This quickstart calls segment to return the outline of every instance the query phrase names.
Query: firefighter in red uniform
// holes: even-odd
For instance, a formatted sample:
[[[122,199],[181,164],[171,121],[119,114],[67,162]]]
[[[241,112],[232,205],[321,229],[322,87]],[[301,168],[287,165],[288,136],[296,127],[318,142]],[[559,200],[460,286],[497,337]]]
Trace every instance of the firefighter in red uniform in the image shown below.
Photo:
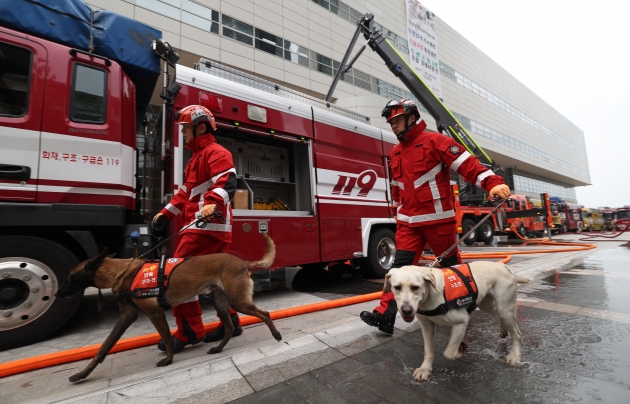
[[[175,113],[175,121],[182,126],[185,147],[193,152],[185,170],[185,182],[170,202],[154,218],[154,223],[161,223],[183,213],[184,225],[188,225],[202,217],[217,212],[222,212],[225,223],[211,222],[201,229],[194,225],[183,232],[174,256],[176,258],[226,252],[232,240],[232,218],[230,202],[234,195],[237,183],[236,172],[231,153],[216,142],[212,132],[216,130],[215,119],[209,110],[199,105],[191,105]],[[222,323],[212,332],[206,335],[201,316],[202,312],[198,297],[195,297],[173,308],[173,314],[176,319],[177,331],[174,336],[175,352],[182,350],[186,345],[219,340],[223,338],[224,331]],[[237,312],[230,308],[231,319],[235,327],[234,337],[242,333]],[[157,346],[160,350],[165,351],[164,343],[160,341]]]
[[[390,125],[399,142],[390,153],[390,164],[393,206],[396,211],[397,226],[396,237],[396,252],[393,267],[400,267],[417,263],[424,247],[427,242],[436,256],[440,255],[456,242],[455,216],[450,181],[450,169],[454,170],[469,182],[488,191],[490,195],[505,198],[510,195],[509,188],[504,183],[502,178],[483,165],[462,146],[451,138],[438,133],[425,132],[426,124],[422,119],[418,124],[420,114],[414,101],[404,100],[390,101],[383,110],[382,114]],[[397,309],[393,294],[389,292],[382,295],[380,305],[371,312],[365,311],[360,314],[362,321],[392,335]],[[456,248],[453,253],[441,261],[442,266],[452,266],[462,263]]]

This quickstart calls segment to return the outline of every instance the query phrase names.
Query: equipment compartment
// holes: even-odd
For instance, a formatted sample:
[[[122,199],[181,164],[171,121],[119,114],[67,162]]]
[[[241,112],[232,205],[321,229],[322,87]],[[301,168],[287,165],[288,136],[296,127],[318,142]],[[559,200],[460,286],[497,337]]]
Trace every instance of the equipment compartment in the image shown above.
[[[232,153],[234,164],[236,168],[238,181],[237,189],[247,190],[248,200],[248,210],[266,210],[269,215],[285,215],[291,212],[302,214],[312,214],[313,210],[312,201],[310,162],[310,145],[308,141],[294,141],[282,138],[257,136],[219,128],[215,137],[219,143]],[[235,215],[246,210],[235,208]]]

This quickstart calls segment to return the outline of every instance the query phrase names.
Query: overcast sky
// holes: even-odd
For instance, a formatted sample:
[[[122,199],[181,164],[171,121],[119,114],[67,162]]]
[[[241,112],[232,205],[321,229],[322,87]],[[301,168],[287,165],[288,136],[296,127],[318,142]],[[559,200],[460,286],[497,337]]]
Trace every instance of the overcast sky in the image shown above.
[[[630,22],[630,0],[569,1],[565,0],[419,0],[424,5],[562,114],[584,131],[592,185],[576,188],[578,202],[587,207],[630,205],[630,168]],[[549,151],[561,154],[567,151]]]

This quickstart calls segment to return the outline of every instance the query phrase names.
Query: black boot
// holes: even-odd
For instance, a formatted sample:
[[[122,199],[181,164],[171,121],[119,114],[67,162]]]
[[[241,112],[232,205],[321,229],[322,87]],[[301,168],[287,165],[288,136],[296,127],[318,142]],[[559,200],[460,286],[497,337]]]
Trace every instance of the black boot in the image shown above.
[[[360,313],[360,318],[367,324],[371,326],[378,327],[379,330],[391,335],[393,334],[393,330],[395,319],[395,317],[388,316],[384,316],[376,311],[372,312],[364,311]]]
[[[207,333],[204,342],[208,343],[217,341],[222,340],[225,334],[223,325],[216,328],[216,329],[209,333]],[[230,317],[235,328],[232,336],[235,337],[241,335],[243,331],[242,327],[240,327],[240,322],[237,314],[231,314]]]
[[[187,342],[183,342],[174,337],[171,337],[172,341],[173,341],[174,351],[176,353],[180,352],[188,345],[195,345],[203,341],[203,339],[196,340]],[[165,352],[166,350],[165,344],[164,344],[163,340],[160,340],[157,345],[158,349]]]

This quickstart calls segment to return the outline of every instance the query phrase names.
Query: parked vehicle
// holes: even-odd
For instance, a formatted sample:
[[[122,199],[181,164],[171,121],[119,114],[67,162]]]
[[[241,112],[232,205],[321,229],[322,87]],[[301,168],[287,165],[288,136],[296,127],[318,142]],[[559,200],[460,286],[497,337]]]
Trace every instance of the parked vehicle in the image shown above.
[[[476,230],[463,240],[468,245],[472,245],[478,241],[491,243],[495,235],[513,235],[517,233],[522,237],[542,237],[546,227],[551,227],[551,212],[546,193],[541,195],[542,207],[537,207],[532,204],[528,197],[521,195],[511,195],[504,205],[492,217],[481,224]],[[477,206],[470,202],[466,205],[462,205],[458,197],[459,193],[455,187],[456,202],[455,207],[458,233],[463,236],[471,229],[485,216],[493,210],[493,204],[489,202],[481,206]]]
[[[616,229],[616,215],[617,209],[615,208],[604,207],[599,209],[602,213],[604,221],[604,230],[609,231],[615,231]]]
[[[591,208],[582,208],[582,218],[584,225],[584,231],[600,231],[604,230],[604,218],[603,213],[599,209]]]
[[[569,231],[576,232],[581,232],[584,226],[582,219],[582,208],[580,205],[566,202],[558,197],[550,197],[552,215],[554,211],[559,213],[560,219],[556,217],[553,221],[554,231],[558,231],[565,233]]]
[[[616,212],[615,222],[615,226],[616,230],[621,231],[626,231],[630,230],[630,207],[626,206],[622,208],[619,208]]]

